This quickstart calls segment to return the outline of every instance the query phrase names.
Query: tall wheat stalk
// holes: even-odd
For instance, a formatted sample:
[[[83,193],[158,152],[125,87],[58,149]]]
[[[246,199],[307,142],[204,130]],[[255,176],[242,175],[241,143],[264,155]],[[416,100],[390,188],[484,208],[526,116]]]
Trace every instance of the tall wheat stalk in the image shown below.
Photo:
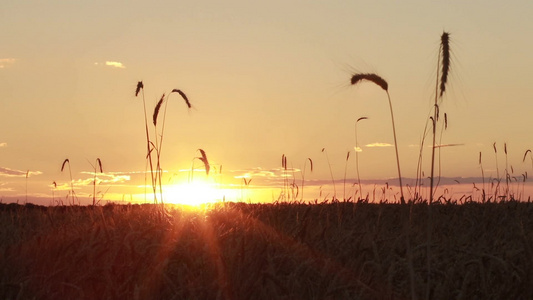
[[[450,69],[450,57],[449,36],[449,32],[443,32],[441,36],[441,40],[438,58],[434,105],[434,112],[431,118],[432,124],[432,152],[431,163],[430,186],[430,192],[428,206],[428,218],[427,241],[426,256],[427,254],[427,274],[426,299],[430,299],[431,265],[430,257],[431,245],[432,219],[431,208],[434,199],[434,178],[435,162],[436,140],[436,130],[439,119],[439,103],[445,93]]]
[[[432,130],[433,134],[432,147],[431,168],[430,181],[430,193],[429,204],[432,204],[434,196],[434,177],[435,163],[436,141],[436,130],[439,119],[439,100],[441,100],[446,90],[446,86],[448,79],[450,68],[450,56],[449,37],[449,33],[443,32],[441,36],[441,42],[439,52],[437,67],[437,74],[435,95],[434,102],[434,113],[432,119]]]
[[[135,93],[136,98],[142,90],[142,97],[144,114],[145,126],[146,141],[147,149],[147,153],[146,158],[148,162],[150,168],[150,172],[151,182],[153,192],[154,202],[156,204],[158,203],[157,198],[156,175],[155,177],[152,159],[152,152],[153,148],[152,147],[154,144],[151,142],[150,137],[148,125],[148,120],[146,106],[144,91],[144,85],[142,81],[138,81]]]
[[[382,88],[386,92],[388,99],[391,116],[393,133],[395,146],[396,158],[398,173],[401,197],[401,203],[404,204],[405,200],[403,190],[402,178],[401,174],[400,161],[399,157],[397,139],[394,118],[393,109],[389,92],[388,91],[388,83],[384,79],[377,75],[372,73],[359,73],[352,76],[351,80],[351,84],[354,85],[362,81],[368,81],[372,82]]]
[[[171,95],[175,93],[179,94],[184,101],[188,108],[189,109],[193,108],[188,98],[184,92],[178,89],[173,89],[168,95],[165,100],[165,93],[161,98],[156,106],[154,110],[153,119],[154,125],[156,132],[156,152],[157,168],[156,166],[157,174],[157,179],[160,189],[161,198],[163,197],[162,184],[162,179],[163,171],[161,167],[161,156],[164,134],[165,124],[168,104],[168,100]],[[157,119],[161,106],[164,101],[165,105],[163,115],[163,119],[161,125],[162,126],[160,136],[159,143],[157,140]]]
[[[161,156],[167,108],[168,104],[168,97],[174,93],[178,93],[184,100],[189,109],[192,107],[185,93],[178,89],[173,89],[169,95],[165,98],[165,94],[163,94],[155,106],[152,116],[152,121],[154,128],[155,139],[153,142],[150,137],[148,123],[148,119],[144,94],[144,85],[142,81],[139,81],[135,93],[136,98],[142,90],[142,94],[146,135],[147,147],[147,153],[146,158],[150,167],[151,182],[154,200],[154,203],[158,204],[157,193],[157,187],[159,184],[160,201],[163,205],[163,198],[162,179],[163,171],[161,167]],[[157,129],[158,123],[158,117],[164,101],[165,103],[161,133],[159,134]],[[152,154],[155,149],[155,170],[154,167],[154,157]]]

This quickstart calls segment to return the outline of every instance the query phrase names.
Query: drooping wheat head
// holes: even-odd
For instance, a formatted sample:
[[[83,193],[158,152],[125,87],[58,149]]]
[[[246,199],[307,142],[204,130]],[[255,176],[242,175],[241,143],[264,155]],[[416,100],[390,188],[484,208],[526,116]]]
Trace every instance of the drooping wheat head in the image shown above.
[[[209,175],[210,167],[210,165],[205,152],[203,149],[199,149],[197,150],[201,153],[201,157],[198,158],[203,162],[206,171],[206,175]]]
[[[524,163],[526,158],[526,157],[529,152],[529,154],[531,159],[532,165],[533,168],[533,155],[531,150],[529,149],[527,149],[524,154],[523,161]]]
[[[351,84],[354,85],[364,80],[373,82],[374,83],[382,88],[383,90],[388,91],[388,83],[381,77],[376,74],[372,73],[359,73],[354,75],[353,75],[351,79]]]
[[[185,93],[178,89],[173,89],[171,93],[177,92],[176,93],[180,94],[180,95],[184,100],[185,102],[188,107],[188,108],[192,108],[192,106],[189,101]]]
[[[164,100],[165,95],[164,93],[156,105],[154,109],[153,116],[153,122],[154,126],[157,126],[157,119],[159,112],[159,111]]]

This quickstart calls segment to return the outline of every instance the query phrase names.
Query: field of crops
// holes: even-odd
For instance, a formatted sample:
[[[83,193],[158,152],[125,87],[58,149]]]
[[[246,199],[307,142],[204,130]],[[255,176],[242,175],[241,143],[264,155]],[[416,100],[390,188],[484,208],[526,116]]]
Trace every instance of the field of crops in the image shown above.
[[[167,207],[165,214],[156,205],[115,205],[80,207],[47,207],[0,204],[0,299],[427,299],[533,299],[533,204],[512,201],[499,203],[433,204],[430,212],[425,204],[406,205],[357,203],[289,204],[255,204],[227,203],[201,208]]]

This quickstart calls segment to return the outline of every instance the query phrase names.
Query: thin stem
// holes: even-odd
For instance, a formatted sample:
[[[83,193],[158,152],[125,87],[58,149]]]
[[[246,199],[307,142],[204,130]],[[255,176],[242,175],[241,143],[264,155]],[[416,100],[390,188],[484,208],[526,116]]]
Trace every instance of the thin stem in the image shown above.
[[[430,254],[431,234],[432,228],[431,205],[433,201],[434,195],[434,172],[435,154],[436,132],[436,126],[438,118],[438,97],[439,79],[441,59],[442,52],[443,50],[441,45],[438,56],[437,65],[437,72],[435,89],[434,108],[433,106],[434,112],[432,120],[432,132],[433,136],[432,141],[431,173],[430,176],[430,192],[428,206],[428,217],[427,240],[426,254],[427,258],[427,272],[426,295],[426,299],[430,299],[430,267],[431,269]]]
[[[358,160],[359,154],[358,156],[359,149],[357,131],[357,123],[362,120],[367,119],[367,117],[360,117],[355,123],[354,129],[355,137],[355,146],[356,144],[355,151],[355,160],[357,177],[360,197],[360,200],[363,196],[363,193],[361,184],[359,168],[359,158]],[[356,196],[354,191],[354,202],[356,197]]]
[[[403,190],[402,177],[401,172],[399,155],[398,148],[396,133],[394,118],[393,110],[389,92],[387,91],[386,91],[389,103],[390,111],[391,115],[393,132],[395,147],[396,156],[398,173],[399,181],[401,196],[401,203],[404,204],[405,200]]]
[[[150,171],[152,183],[152,187],[154,196],[154,203],[157,204],[157,198],[156,181],[156,177],[154,177],[154,173],[152,160],[152,156],[150,146],[150,139],[149,132],[147,115],[145,99],[144,91],[144,87],[142,90],[143,107],[144,111],[145,127],[147,142],[147,158],[149,162],[150,167]]]
[[[350,151],[348,151],[345,164],[345,169],[343,183],[343,200],[346,201],[346,192],[345,194],[346,186],[346,180],[347,172],[348,162],[350,154]]]
[[[324,149],[323,147],[322,152],[326,154],[325,155],[328,163],[329,168],[332,181],[334,191],[333,200],[333,202],[336,198],[336,190],[335,181],[334,179],[332,170],[331,165],[329,159],[329,157],[325,148]]]
[[[95,206],[96,202],[96,196],[95,198],[96,192],[96,164],[94,167],[93,187],[93,206]]]

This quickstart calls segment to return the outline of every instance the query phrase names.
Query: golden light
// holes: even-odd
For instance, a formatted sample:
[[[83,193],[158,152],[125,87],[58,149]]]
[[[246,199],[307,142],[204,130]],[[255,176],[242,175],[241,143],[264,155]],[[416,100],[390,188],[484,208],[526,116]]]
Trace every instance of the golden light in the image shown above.
[[[222,201],[223,197],[222,192],[217,186],[216,183],[199,178],[191,182],[179,183],[177,184],[164,186],[164,199],[165,203],[180,204],[195,206],[208,203],[212,203]]]

